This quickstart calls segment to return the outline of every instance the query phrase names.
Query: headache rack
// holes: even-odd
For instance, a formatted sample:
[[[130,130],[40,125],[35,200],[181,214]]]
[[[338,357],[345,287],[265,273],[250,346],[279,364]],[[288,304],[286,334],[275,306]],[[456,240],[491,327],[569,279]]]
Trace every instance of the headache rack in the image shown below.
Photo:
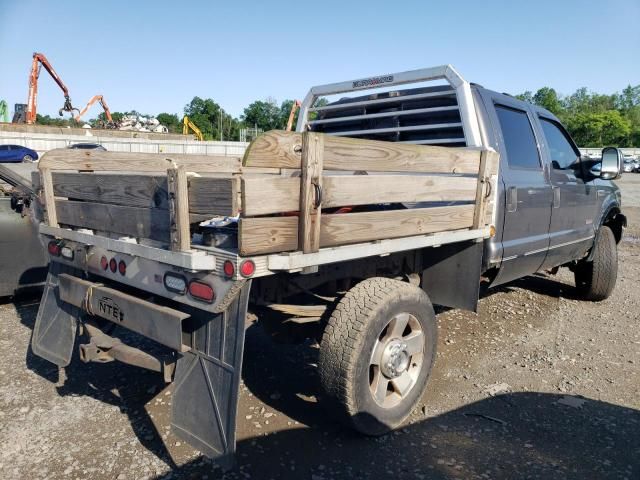
[[[252,141],[243,158],[61,150],[49,151],[39,163],[40,179],[46,210],[46,222],[40,227],[43,234],[150,259],[190,270],[208,270],[223,273],[222,263],[231,260],[237,273],[243,260],[250,258],[256,263],[255,277],[281,271],[310,271],[318,265],[454,242],[487,238],[491,231],[498,158],[496,152],[479,147],[478,128],[469,87],[450,66],[388,76],[386,86],[438,78],[449,80],[457,98],[456,105],[468,147],[447,147],[372,140],[359,133],[360,138],[351,138],[336,131],[321,133],[319,126],[338,124],[342,122],[312,123],[331,118],[308,121],[311,106],[319,95],[348,91],[376,80],[371,79],[313,88],[303,103],[298,132],[270,131]],[[203,244],[202,221],[230,216],[238,245],[221,249]],[[378,98],[403,98],[437,92],[433,91]]]

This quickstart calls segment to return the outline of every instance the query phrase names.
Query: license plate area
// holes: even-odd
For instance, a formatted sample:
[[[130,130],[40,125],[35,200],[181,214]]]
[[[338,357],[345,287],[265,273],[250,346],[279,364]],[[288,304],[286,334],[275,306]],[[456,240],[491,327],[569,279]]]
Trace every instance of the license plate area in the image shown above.
[[[183,352],[190,350],[188,346],[183,344],[182,327],[182,321],[190,317],[189,314],[164,306],[160,306],[106,286],[78,278],[68,274],[60,274],[59,279],[60,300],[80,308],[84,311],[122,326],[158,342],[175,350]]]

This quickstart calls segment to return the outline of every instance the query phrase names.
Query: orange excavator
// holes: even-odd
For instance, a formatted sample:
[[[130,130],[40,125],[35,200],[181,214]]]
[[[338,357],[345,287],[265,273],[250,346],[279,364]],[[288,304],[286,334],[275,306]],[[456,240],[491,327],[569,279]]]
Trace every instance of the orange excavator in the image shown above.
[[[34,124],[36,120],[37,106],[37,100],[38,80],[41,68],[44,67],[61,89],[64,95],[65,101],[62,108],[58,111],[61,117],[64,111],[71,112],[79,110],[72,106],[68,89],[51,65],[46,57],[41,53],[35,52],[33,55],[32,66],[29,79],[29,90],[27,107],[26,112],[26,124]]]
[[[301,103],[299,100],[295,100],[292,105],[289,116],[286,128],[286,131],[291,131],[293,127],[293,122],[295,115],[296,111],[301,107]]]
[[[108,123],[113,125],[113,120],[108,106],[103,96],[101,95],[96,95],[91,98],[87,104],[74,118],[75,120],[79,122],[82,116],[88,111],[91,106],[97,102],[99,102],[103,109]]]

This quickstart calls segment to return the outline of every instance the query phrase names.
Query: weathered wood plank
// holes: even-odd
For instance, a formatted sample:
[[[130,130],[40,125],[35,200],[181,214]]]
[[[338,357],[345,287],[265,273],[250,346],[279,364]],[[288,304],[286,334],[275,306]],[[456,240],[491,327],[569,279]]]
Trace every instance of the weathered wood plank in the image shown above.
[[[473,228],[481,228],[486,222],[486,213],[487,207],[491,200],[491,197],[496,194],[492,190],[492,178],[497,172],[497,167],[499,159],[497,152],[489,150],[482,151],[478,174],[478,179],[476,189],[474,218],[473,223]]]
[[[59,227],[56,209],[51,169],[47,168],[40,169],[44,200],[46,207],[46,214],[47,222],[50,227]]]
[[[46,153],[39,162],[39,169],[48,168],[52,170],[77,170],[129,172],[156,172],[164,174],[174,161],[176,165],[185,165],[188,171],[199,172],[241,172],[241,157],[233,157],[200,155],[166,154],[119,152],[108,152],[91,150],[56,149]]]
[[[239,222],[239,250],[241,255],[253,255],[296,250],[298,245],[298,216],[283,216],[281,217],[273,217],[241,218]]]
[[[300,177],[276,177],[272,178],[260,177],[248,177],[243,176],[241,192],[242,196],[242,205],[243,215],[248,216],[253,216],[284,212],[293,212],[298,211],[300,200]]]
[[[426,234],[449,230],[454,230],[472,227],[474,204],[454,206],[341,214],[323,215],[320,227],[320,246],[325,247],[384,239]],[[298,218],[294,216],[284,217],[241,218],[239,232],[240,254],[245,255],[254,255],[297,250],[298,243]]]
[[[477,179],[472,177],[439,176],[427,175],[366,175],[344,176],[324,176],[324,187],[323,204],[326,208],[353,205],[363,205],[379,203],[404,203],[439,201],[473,201],[476,188]]]
[[[473,148],[445,147],[407,144],[323,135],[325,139],[324,166],[325,170],[352,170],[392,172],[457,173],[477,174],[480,156],[479,150]],[[271,131],[262,135],[253,141],[245,153],[242,164],[249,167],[300,168],[301,162],[302,143],[301,134],[293,132]]]
[[[218,178],[212,177],[189,177],[189,212],[196,213],[225,216],[234,216],[238,214],[239,208],[238,199],[239,177]]]
[[[127,175],[102,174],[94,173],[71,173],[53,172],[54,191],[56,196],[72,199],[92,201],[99,203],[110,203],[125,206],[168,209],[167,196],[167,185],[166,176],[139,175],[135,174]]]
[[[323,195],[322,206],[326,208],[384,203],[443,201],[473,201],[475,197],[477,179],[470,177],[419,175],[323,175]],[[247,216],[263,215],[276,213],[297,211],[299,207],[300,178],[264,177],[243,178],[242,188],[243,202],[243,214]]]
[[[467,228],[472,225],[474,208],[473,204],[453,206],[381,211],[344,214],[324,215],[321,227],[321,246],[325,247],[383,239],[394,238]]]
[[[324,136],[311,132],[305,132],[302,136],[302,175],[300,181],[299,249],[306,253],[311,253],[319,250],[320,240],[321,208],[323,156],[324,148]]]
[[[167,170],[167,180],[170,221],[170,229],[171,249],[174,251],[190,251],[191,240],[189,218],[188,183],[185,165],[181,165]]]
[[[53,176],[54,195],[79,200],[85,200],[100,203],[108,203],[125,206],[168,209],[166,176],[133,174],[122,175],[94,173],[77,173],[55,172]],[[237,214],[238,210],[237,196],[233,195],[234,185],[238,180],[232,177],[190,177],[189,182],[189,208],[191,213],[226,216]]]
[[[259,136],[250,143],[246,150],[242,161],[242,165],[248,167],[260,167],[271,168],[269,167],[299,169],[301,165],[302,137],[300,133],[277,130],[272,130]]]
[[[57,215],[61,224],[103,231],[108,231],[138,238],[146,238],[169,243],[170,231],[169,214],[168,210],[132,207],[79,201],[63,200],[57,200],[56,205]]]

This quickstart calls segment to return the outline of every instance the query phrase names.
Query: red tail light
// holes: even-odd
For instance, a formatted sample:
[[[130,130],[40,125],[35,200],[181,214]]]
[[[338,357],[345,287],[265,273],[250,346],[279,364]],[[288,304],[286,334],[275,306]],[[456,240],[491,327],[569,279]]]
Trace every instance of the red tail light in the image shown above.
[[[54,256],[60,256],[61,250],[61,244],[59,241],[53,240],[48,243],[48,253]]]
[[[106,271],[109,266],[109,263],[106,257],[107,256],[102,256],[100,262],[101,268]]]
[[[126,264],[122,259],[118,264],[118,270],[121,275],[125,275],[126,273]]]
[[[240,268],[240,272],[243,277],[248,277],[252,276],[255,272],[256,266],[255,268],[255,263],[251,260],[246,260],[241,263]]]
[[[109,267],[111,271],[111,272],[115,273],[117,270],[117,262],[115,258],[112,258],[109,263]]]
[[[189,292],[191,296],[198,300],[204,301],[205,302],[212,303],[215,297],[214,291],[212,287],[206,283],[194,280],[189,283]]]
[[[225,261],[223,266],[224,274],[229,277],[233,276],[235,272],[235,268],[233,263],[231,261],[227,260],[228,261]]]

